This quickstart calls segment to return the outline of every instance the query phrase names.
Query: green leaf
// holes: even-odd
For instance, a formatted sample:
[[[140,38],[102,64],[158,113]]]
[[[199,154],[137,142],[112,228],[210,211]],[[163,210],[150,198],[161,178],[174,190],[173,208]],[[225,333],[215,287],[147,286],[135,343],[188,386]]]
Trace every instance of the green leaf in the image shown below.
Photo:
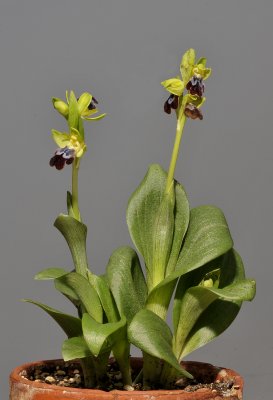
[[[69,103],[69,109],[68,124],[70,128],[74,128],[78,130],[79,128],[79,116],[78,103],[75,95],[73,91],[70,92]]]
[[[182,243],[186,233],[188,227],[189,221],[189,205],[186,194],[182,186],[178,182],[174,181],[175,195],[174,220],[174,230],[172,242],[172,247],[170,253],[169,259],[166,270],[166,276],[173,272],[176,266],[178,257],[181,249]],[[164,320],[164,316],[166,316],[170,300],[171,299],[176,282],[176,280],[173,280],[167,285],[160,287],[155,288],[149,295],[147,302],[147,307],[151,307],[151,309],[160,307],[161,311],[161,315]]]
[[[123,246],[114,251],[109,260],[107,267],[107,278],[116,303],[119,311],[120,315],[125,315],[128,321],[131,321],[135,314],[144,307],[147,296],[147,289],[145,280],[139,261],[138,257],[136,252],[128,246]]]
[[[187,196],[182,185],[176,181],[174,181],[175,196],[174,219],[174,231],[173,235],[172,246],[166,271],[167,275],[175,269],[182,244],[184,238],[188,227],[190,214],[188,201]]]
[[[68,339],[63,342],[62,350],[62,354],[64,361],[68,361],[76,359],[80,359],[82,358],[89,357],[92,355],[83,337],[73,337],[69,339]]]
[[[68,245],[72,255],[76,271],[86,277],[87,273],[88,265],[86,251],[86,245],[87,227],[82,223],[70,216],[62,214],[60,214],[55,221],[54,226],[61,232],[65,239]]]
[[[115,343],[122,341],[126,338],[126,319],[123,317],[120,321],[112,323],[98,323],[89,315],[85,313],[82,320],[82,328],[84,337],[87,344],[92,354],[97,357],[106,352],[111,351]]]
[[[75,305],[79,305],[80,300],[78,296],[68,283],[67,285],[65,280],[58,279],[65,275],[61,275],[60,277],[55,279],[54,282],[55,287],[59,292],[63,294]]]
[[[103,276],[98,276],[94,274],[90,273],[88,275],[88,279],[91,284],[96,291],[98,295],[104,311],[109,322],[114,322],[118,321],[119,317],[118,311],[111,292],[110,291],[106,278]]]
[[[127,223],[131,237],[137,249],[143,257],[148,270],[148,274],[151,273],[153,265],[153,235],[155,222],[157,215],[164,193],[166,178],[166,172],[158,165],[153,163],[149,168],[143,180],[129,200],[127,211]]]
[[[67,211],[69,216],[75,219],[76,219],[75,216],[72,204],[72,195],[68,190],[67,193]]]
[[[103,312],[98,294],[86,278],[79,274],[75,272],[71,272],[59,278],[55,281],[68,287],[74,291],[78,297],[88,313],[98,322],[102,322],[103,318]]]
[[[189,351],[193,351],[195,345],[201,346],[200,336],[197,332],[197,327],[200,328],[199,321],[200,316],[207,328],[207,322],[202,317],[204,312],[208,318],[208,322],[211,318],[207,312],[209,310],[214,312],[215,308],[209,308],[217,301],[222,310],[226,302],[228,308],[232,311],[230,316],[225,312],[222,316],[218,313],[214,314],[213,318],[215,325],[214,336],[210,336],[211,339],[221,332],[222,327],[228,326],[227,321],[232,322],[234,313],[237,312],[242,301],[248,301],[252,300],[255,294],[255,281],[242,278],[243,268],[239,255],[230,250],[229,254],[219,258],[219,265],[221,272],[229,269],[234,271],[233,279],[227,286],[220,287],[223,283],[223,279],[218,288],[213,286],[197,286],[189,288],[185,294],[185,285],[182,278],[180,281],[176,290],[174,309],[176,313],[180,307],[180,317],[175,330],[175,352],[176,356],[182,357],[189,353]],[[191,340],[192,331],[197,333],[198,339]],[[208,335],[205,335],[202,341],[205,345],[204,338],[208,339]],[[236,307],[228,306],[231,301]],[[218,314],[219,322],[214,318]],[[191,341],[191,346],[187,345]]]
[[[69,337],[79,336],[82,335],[82,330],[81,321],[80,319],[70,315],[61,312],[46,305],[36,301],[28,299],[23,299],[24,302],[27,302],[35,305],[41,308],[42,309],[54,319],[67,335]]]
[[[53,268],[48,268],[43,270],[37,274],[35,275],[34,279],[37,280],[48,280],[57,278],[65,274],[67,274],[67,271],[62,268],[58,268],[52,267]]]
[[[138,312],[129,325],[128,332],[129,341],[143,351],[153,356],[165,361],[178,371],[181,374],[187,377],[192,378],[190,374],[181,367],[172,351],[172,334],[167,324],[158,316],[151,311],[145,309]]]
[[[174,210],[175,198],[173,185],[168,193],[165,193],[162,200],[156,215],[153,232],[153,246],[152,250],[153,258],[153,265],[151,273],[153,286],[155,286],[159,283],[164,279],[167,265],[169,259],[170,253],[172,246],[174,227]]]
[[[156,287],[158,288],[167,284],[179,277],[202,266],[225,253],[232,248],[233,242],[224,215],[221,210],[213,206],[200,206],[191,210],[190,217],[190,221],[186,236],[178,259],[176,269],[163,281]]]

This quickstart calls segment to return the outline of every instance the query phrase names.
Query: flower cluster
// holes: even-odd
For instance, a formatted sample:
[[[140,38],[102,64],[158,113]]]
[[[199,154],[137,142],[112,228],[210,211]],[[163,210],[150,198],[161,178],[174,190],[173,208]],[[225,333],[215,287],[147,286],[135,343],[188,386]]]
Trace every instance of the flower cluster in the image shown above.
[[[92,121],[101,119],[107,114],[101,114],[97,116],[92,116],[98,112],[97,106],[98,102],[90,93],[85,92],[77,99],[73,91],[71,91],[70,94],[66,92],[66,102],[58,98],[53,98],[52,100],[54,108],[68,121],[68,132],[60,132],[54,129],[52,131],[52,137],[58,147],[54,155],[50,160],[49,165],[56,168],[58,170],[62,170],[65,165],[69,165],[73,163],[73,161],[81,158],[87,149],[84,138],[84,132],[82,120]]]
[[[183,55],[180,67],[181,77],[171,78],[161,83],[170,94],[170,95],[164,104],[164,111],[168,114],[170,114],[172,110],[176,110],[181,106],[185,115],[189,118],[202,120],[203,116],[200,108],[206,99],[203,97],[205,86],[203,81],[208,78],[211,73],[211,69],[206,67],[206,58],[200,58],[195,65],[195,50],[190,49]],[[184,90],[187,89],[187,93],[183,96]]]

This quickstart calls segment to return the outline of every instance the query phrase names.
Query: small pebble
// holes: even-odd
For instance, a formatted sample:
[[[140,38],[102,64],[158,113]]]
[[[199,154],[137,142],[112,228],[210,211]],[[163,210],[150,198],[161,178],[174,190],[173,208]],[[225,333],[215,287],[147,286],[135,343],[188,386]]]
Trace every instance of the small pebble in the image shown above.
[[[66,374],[66,372],[62,370],[60,370],[60,369],[56,371],[56,375],[61,376],[65,376]]]
[[[74,369],[73,373],[75,374],[79,374],[81,372],[77,369]]]
[[[49,376],[48,375],[45,379],[45,382],[52,384],[56,382],[57,381],[53,378],[55,377]]]

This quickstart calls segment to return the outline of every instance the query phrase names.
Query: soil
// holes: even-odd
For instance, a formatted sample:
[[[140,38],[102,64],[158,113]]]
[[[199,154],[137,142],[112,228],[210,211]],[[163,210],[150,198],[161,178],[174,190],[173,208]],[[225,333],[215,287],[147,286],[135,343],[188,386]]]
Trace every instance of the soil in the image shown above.
[[[21,372],[21,376],[26,379],[33,381],[45,383],[50,385],[54,385],[73,388],[84,388],[84,381],[81,368],[78,362],[60,362],[59,365],[54,364],[50,365],[40,365],[33,367],[28,370],[24,370]],[[175,383],[173,389],[185,390],[187,392],[194,392],[202,388],[209,389],[214,393],[227,397],[238,388],[234,384],[234,380],[222,381],[218,380],[214,381],[214,375],[209,374],[202,377],[202,381],[191,380],[186,378],[182,378]],[[95,388],[107,391],[116,390],[129,390],[123,387],[121,371],[120,373],[118,366],[115,362],[111,362],[108,366],[107,377],[102,386]],[[165,389],[161,387],[142,387],[142,383],[135,383],[131,389],[132,390],[142,390]],[[139,370],[132,371],[133,380],[137,377]]]

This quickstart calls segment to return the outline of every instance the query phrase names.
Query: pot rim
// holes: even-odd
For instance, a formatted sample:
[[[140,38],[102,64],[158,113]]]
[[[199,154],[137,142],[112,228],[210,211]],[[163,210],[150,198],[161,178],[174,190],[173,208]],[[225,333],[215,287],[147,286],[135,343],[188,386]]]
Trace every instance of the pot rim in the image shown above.
[[[49,360],[45,360],[29,362],[16,367],[12,370],[9,377],[10,385],[16,383],[20,383],[24,385],[39,389],[47,390],[51,390],[69,393],[81,393],[83,390],[87,395],[92,393],[98,395],[105,394],[103,395],[112,394],[123,394],[127,393],[134,396],[139,394],[144,395],[154,395],[159,393],[162,395],[169,395],[173,393],[178,395],[184,393],[190,394],[190,392],[185,392],[183,389],[174,389],[172,390],[162,389],[142,391],[140,390],[128,391],[116,389],[107,392],[103,390],[97,389],[74,388],[61,386],[39,382],[32,381],[19,374],[24,370],[27,370],[33,366],[58,363],[64,363],[64,359],[51,359]],[[233,377],[233,386],[238,387],[242,393],[244,381],[241,375],[240,375],[235,371],[228,368],[215,366],[212,364],[199,361],[184,361],[180,364],[185,367],[190,366],[201,366],[209,369],[215,372],[215,382],[217,379],[224,380],[220,373],[226,372],[225,376]],[[142,358],[140,357],[131,357],[131,362],[142,363]],[[202,391],[204,394],[213,392],[208,388],[203,388]],[[71,362],[75,363],[79,362],[79,360],[71,360]],[[191,392],[193,394],[196,392]]]

